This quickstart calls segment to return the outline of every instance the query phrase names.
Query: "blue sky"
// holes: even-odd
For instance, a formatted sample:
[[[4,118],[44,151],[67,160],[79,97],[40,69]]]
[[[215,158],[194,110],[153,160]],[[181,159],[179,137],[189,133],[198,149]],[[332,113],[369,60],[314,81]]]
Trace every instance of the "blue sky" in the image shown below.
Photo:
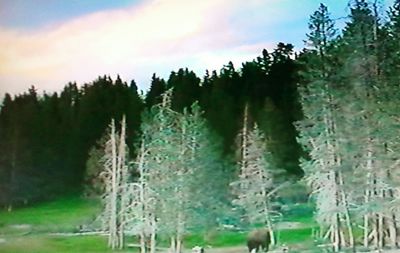
[[[140,89],[147,90],[152,73],[156,73],[162,77],[167,78],[170,72],[180,67],[187,67],[194,70],[199,76],[203,75],[206,69],[219,69],[230,60],[236,65],[258,56],[263,48],[271,49],[280,41],[294,44],[297,49],[301,49],[307,32],[307,23],[310,15],[318,8],[320,1],[316,0],[120,0],[116,1],[106,0],[0,0],[0,96],[6,92],[16,94],[27,90],[30,85],[34,85],[41,91],[60,91],[68,81],[76,81],[80,84],[94,80],[97,76],[106,74],[114,77],[118,74],[127,81],[135,79]],[[344,18],[347,14],[347,0],[324,0],[334,18]],[[339,26],[343,25],[345,19],[339,19]],[[386,4],[392,4],[393,0],[386,0]]]
[[[127,7],[138,1],[130,0],[120,0],[116,1],[104,0],[0,0],[0,26],[19,28],[34,28],[47,25],[50,23],[57,23],[78,17],[90,13],[103,10],[107,10]]]

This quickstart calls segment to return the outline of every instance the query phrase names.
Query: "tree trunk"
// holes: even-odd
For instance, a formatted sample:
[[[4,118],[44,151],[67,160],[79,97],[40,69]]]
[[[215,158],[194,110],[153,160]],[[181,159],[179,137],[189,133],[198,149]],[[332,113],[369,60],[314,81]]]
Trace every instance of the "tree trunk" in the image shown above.
[[[269,214],[266,219],[267,223],[267,226],[269,230],[271,242],[271,246],[275,246],[276,244],[275,236],[274,231],[272,225],[272,223],[270,219]]]
[[[378,228],[379,228],[378,232],[379,242],[379,246],[378,244],[379,249],[383,249],[384,245],[384,217],[382,211],[378,214],[378,223],[379,221]],[[380,189],[380,197],[382,201],[385,197],[384,194],[384,190],[382,189]]]
[[[364,247],[366,247],[366,249],[369,245],[369,218],[370,218],[368,213],[365,213],[364,216],[364,239]],[[367,173],[367,186],[365,192],[364,198],[364,202],[367,206],[369,202],[370,192],[369,188],[370,186],[370,173]]]
[[[150,244],[150,253],[155,253],[156,249],[156,221],[154,216],[152,214],[151,217],[151,227]]]
[[[146,236],[144,232],[145,231],[141,231],[139,237],[140,235],[140,245],[141,253],[146,253]]]
[[[119,141],[119,146],[117,155],[116,188],[117,186],[116,192],[120,194],[120,201],[121,201],[119,210],[117,210],[119,228],[118,226],[119,248],[122,249],[124,245],[124,239],[125,211],[126,213],[125,206],[127,202],[125,194],[124,192],[126,187],[128,175],[127,174],[127,170],[125,166],[126,160],[126,146],[125,142],[126,130],[126,120],[124,114],[121,124],[121,131]]]
[[[182,240],[181,235],[179,235],[177,236],[176,247],[176,253],[181,253],[182,251]]]
[[[334,246],[334,251],[337,252],[340,250],[341,246],[341,239],[340,232],[341,228],[340,219],[340,214],[338,213],[337,212],[334,216],[334,241],[333,240]],[[338,175],[335,171],[331,170],[330,172],[331,176],[332,177],[330,177],[333,182],[335,186],[335,190],[334,188],[335,193],[334,195],[335,199],[335,203],[336,207],[339,207],[340,201],[340,199],[338,187],[339,184]]]
[[[341,191],[340,189],[342,201],[345,209],[344,212],[346,223],[347,228],[349,236],[349,245],[353,250],[355,253],[355,246],[354,239],[353,230],[351,222],[351,219],[348,207],[349,206],[348,203],[346,194],[343,188],[344,184],[342,173],[339,170],[338,175],[339,179],[339,183],[341,187]]]
[[[176,253],[176,241],[174,236],[171,236],[170,239],[170,253]]]
[[[379,248],[379,237],[378,233],[379,227],[378,229],[379,223],[378,218],[378,214],[375,213],[374,215],[375,217],[375,222],[373,230],[374,240],[373,240],[374,242],[374,246],[377,248]]]
[[[389,234],[390,244],[393,249],[396,248],[397,248],[397,230],[396,223],[395,214],[392,214],[391,219],[387,219],[387,223],[388,229]]]
[[[336,214],[334,218],[335,222],[334,220],[334,240],[333,242],[334,246],[334,250],[335,252],[339,252],[341,247],[340,229],[339,214]]]
[[[111,189],[110,207],[109,238],[109,245],[112,249],[116,248],[118,243],[117,224],[117,184],[116,180],[117,166],[116,140],[115,139],[115,125],[114,120],[112,120],[111,127],[111,133],[110,138],[111,136],[112,156],[112,173],[111,177],[112,182]]]

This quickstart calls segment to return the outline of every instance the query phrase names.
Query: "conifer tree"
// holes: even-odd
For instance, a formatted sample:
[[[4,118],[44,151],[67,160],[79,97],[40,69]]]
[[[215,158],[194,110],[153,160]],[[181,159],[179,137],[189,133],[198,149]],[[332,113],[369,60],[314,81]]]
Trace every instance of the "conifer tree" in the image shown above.
[[[197,103],[194,103],[189,110],[184,110],[182,118],[186,125],[187,130],[188,166],[192,171],[188,180],[190,194],[189,195],[190,204],[188,208],[189,219],[188,225],[189,229],[202,229],[206,230],[217,225],[217,221],[227,210],[227,189],[230,177],[225,168],[227,165],[222,156],[222,143],[219,137],[211,131],[200,107]],[[209,189],[214,189],[210,195]]]
[[[324,239],[329,237],[335,252],[346,246],[354,247],[354,237],[350,218],[349,203],[350,194],[346,189],[346,183],[343,174],[351,174],[350,170],[344,170],[342,152],[343,145],[340,130],[337,123],[342,120],[343,111],[340,111],[341,105],[339,101],[340,87],[335,82],[335,72],[332,54],[332,43],[335,39],[336,31],[326,6],[321,4],[319,8],[310,18],[308,40],[312,50],[309,55],[311,62],[303,76],[306,83],[301,89],[301,101],[305,118],[297,125],[300,135],[299,141],[308,151],[311,159],[300,162],[306,177],[312,189],[316,202],[317,220],[321,227],[321,234],[325,227],[327,230]],[[345,238],[346,233],[349,239]]]
[[[162,103],[152,107],[148,120],[142,127],[147,150],[148,154],[145,158],[146,164],[149,168],[149,176],[148,183],[154,190],[154,197],[156,202],[155,215],[158,221],[157,228],[158,232],[169,237],[171,242],[171,252],[181,252],[183,234],[186,228],[187,217],[185,211],[187,210],[188,198],[188,182],[187,178],[190,171],[187,162],[186,134],[187,129],[185,125],[180,123],[180,115],[171,109],[171,96],[172,90],[168,90],[163,96]]]
[[[274,180],[270,161],[271,159],[270,154],[267,153],[265,147],[265,139],[263,135],[255,124],[251,131],[248,130],[248,110],[246,105],[243,126],[241,133],[241,144],[240,148],[241,154],[239,179],[231,183],[233,190],[233,194],[237,197],[233,202],[233,204],[243,208],[246,218],[251,224],[264,223],[269,230],[271,241],[271,245],[276,245],[272,217],[273,211],[270,204],[271,196],[274,188]]]
[[[389,112],[391,98],[394,94],[387,82],[382,66],[381,58],[385,33],[381,27],[377,0],[371,5],[364,0],[354,1],[351,10],[351,22],[345,27],[343,39],[346,42],[343,46],[343,61],[345,66],[351,67],[352,71],[342,71],[342,77],[349,85],[353,98],[346,108],[349,113],[355,115],[342,122],[342,126],[349,136],[348,140],[351,145],[347,152],[348,160],[352,162],[351,166],[355,169],[356,178],[362,179],[354,182],[363,186],[364,192],[356,192],[356,201],[363,211],[363,215],[364,241],[364,246],[369,247],[371,240],[373,247],[381,249],[386,246],[396,247],[397,229],[394,215],[387,207],[393,198],[392,189],[394,187],[392,178],[393,158],[391,153],[393,133],[392,129],[394,125],[393,118]],[[360,131],[354,132],[353,128],[360,128]]]
[[[205,221],[207,218],[216,220],[217,208],[210,210],[212,205],[218,205],[223,194],[223,179],[210,181],[209,176],[222,177],[221,162],[212,140],[199,106],[195,103],[190,109],[183,109],[183,113],[177,113],[171,109],[171,101],[172,89],[162,95],[162,102],[152,107],[149,112],[145,114],[142,126],[143,140],[137,164],[140,176],[139,181],[145,182],[145,187],[139,187],[146,195],[141,201],[143,208],[152,219],[151,232],[170,238],[170,252],[178,253],[182,251],[183,235],[188,231],[199,226],[201,221]],[[211,196],[205,192],[211,188],[221,189],[215,196]],[[146,198],[151,198],[151,204],[142,204],[150,202]],[[153,239],[151,245],[156,245]]]

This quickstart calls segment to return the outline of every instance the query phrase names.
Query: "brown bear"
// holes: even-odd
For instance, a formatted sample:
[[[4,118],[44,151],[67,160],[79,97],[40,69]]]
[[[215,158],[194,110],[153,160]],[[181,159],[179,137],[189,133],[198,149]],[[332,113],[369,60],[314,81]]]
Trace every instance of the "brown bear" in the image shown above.
[[[264,228],[260,228],[262,229],[257,229],[250,232],[249,233],[247,239],[247,243],[248,249],[250,253],[254,253],[253,251],[254,249],[257,253],[260,249],[267,253],[269,246],[271,240],[269,230]]]

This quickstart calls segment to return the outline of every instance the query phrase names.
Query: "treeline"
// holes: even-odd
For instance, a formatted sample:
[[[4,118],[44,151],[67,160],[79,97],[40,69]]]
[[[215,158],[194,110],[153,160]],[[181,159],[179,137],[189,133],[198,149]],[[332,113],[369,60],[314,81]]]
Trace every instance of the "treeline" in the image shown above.
[[[80,87],[75,83],[70,83],[59,93],[47,94],[38,94],[35,88],[31,87],[28,92],[13,97],[6,93],[0,113],[0,204],[4,206],[42,200],[70,192],[78,192],[82,190],[89,150],[96,145],[113,117],[118,122],[125,114],[127,123],[127,144],[132,156],[137,152],[133,144],[140,131],[141,115],[153,105],[160,102],[161,96],[168,89],[173,88],[172,101],[172,108],[178,112],[198,101],[210,126],[223,140],[223,151],[227,160],[233,159],[236,142],[236,137],[240,129],[245,103],[249,104],[249,118],[257,123],[268,138],[268,148],[274,156],[274,166],[284,169],[292,176],[302,176],[298,163],[301,150],[296,141],[296,131],[293,125],[294,121],[301,119],[297,89],[297,73],[298,65],[293,58],[293,46],[289,44],[279,43],[274,51],[270,53],[265,50],[253,61],[244,63],[238,70],[230,62],[218,72],[207,73],[202,78],[185,68],[171,73],[167,81],[153,75],[150,88],[145,96],[140,95],[134,80],[129,84],[122,81],[119,77],[115,80],[105,76]],[[234,172],[233,168],[226,170]]]
[[[75,83],[68,84],[61,93],[38,95],[34,87],[30,88],[28,92],[13,98],[7,94],[4,100],[0,116],[0,184],[1,188],[0,199],[2,204],[21,203],[39,200],[74,191],[79,191],[84,173],[88,150],[103,133],[105,128],[109,123],[111,117],[120,117],[126,113],[129,127],[128,136],[132,139],[140,122],[140,113],[144,106],[134,83],[129,86],[118,78],[114,81],[107,77],[102,77],[90,84],[86,84],[79,89]]]

